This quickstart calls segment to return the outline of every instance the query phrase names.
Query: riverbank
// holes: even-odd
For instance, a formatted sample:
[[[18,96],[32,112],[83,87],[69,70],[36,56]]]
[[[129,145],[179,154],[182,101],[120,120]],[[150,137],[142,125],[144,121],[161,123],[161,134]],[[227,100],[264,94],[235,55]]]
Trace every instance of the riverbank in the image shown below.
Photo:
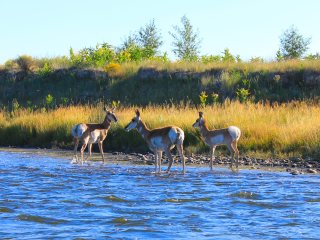
[[[271,158],[265,159],[246,156],[240,156],[239,163],[239,169],[261,170],[265,171],[288,172],[293,175],[304,174],[320,174],[320,162],[311,159],[293,158],[282,159],[276,158]],[[110,152],[105,154],[108,163],[126,165],[154,165],[154,156],[151,152],[146,154],[136,153]],[[63,158],[70,161],[70,163],[73,162],[73,151],[57,149],[42,149],[1,147],[0,152],[12,152],[47,156]],[[190,156],[186,156],[186,165],[188,166],[209,167],[210,157],[204,154],[193,154]],[[230,157],[220,156],[216,156],[214,162],[214,168],[217,167],[229,168],[231,160]],[[93,153],[92,158],[90,158],[87,164],[91,162],[101,161],[101,157],[100,153]],[[178,156],[174,155],[174,162],[173,166],[182,166]],[[164,168],[167,166],[168,160],[164,154],[162,161]]]
[[[320,157],[320,134],[319,129],[320,109],[319,105],[305,102],[294,102],[278,105],[258,103],[250,103],[242,104],[238,101],[233,102],[227,101],[223,104],[217,104],[200,108],[205,115],[209,128],[214,129],[225,128],[232,125],[241,128],[241,136],[238,143],[238,147],[242,156],[249,156],[257,158],[277,158],[284,159],[293,157],[310,158],[317,161]],[[78,123],[98,123],[103,121],[105,116],[102,103],[97,105],[61,107],[53,110],[35,111],[28,111],[28,109],[21,109],[15,112],[0,111],[0,146],[9,147],[59,149],[72,150],[73,146],[71,127]],[[211,150],[204,143],[199,131],[191,126],[198,117],[199,109],[189,106],[164,105],[162,106],[151,106],[140,108],[141,118],[150,129],[173,125],[182,128],[185,133],[184,148],[186,155],[197,154],[206,154]],[[104,148],[106,152],[127,152],[148,153],[149,149],[141,135],[135,130],[127,132],[123,129],[131,120],[135,113],[136,107],[119,107],[116,111],[118,122],[112,125],[104,142]],[[217,155],[228,155],[228,150],[226,146],[222,146],[217,149]],[[93,145],[94,151],[98,151],[97,145]]]
[[[205,104],[222,103],[228,99],[245,101],[249,100],[254,102],[265,101],[284,103],[295,100],[303,100],[318,101],[320,93],[320,60],[291,60],[280,62],[250,62],[226,63],[176,62],[146,61],[139,63],[110,64],[103,68],[91,68],[67,67],[66,63],[59,67],[48,67],[49,63],[44,66],[44,62],[27,71],[11,68],[0,68],[0,80],[2,84],[0,91],[0,107],[15,110],[19,106],[31,109],[46,108],[53,108],[59,106],[69,106],[75,104],[95,103],[102,100],[119,102],[125,106],[137,105],[144,106],[151,104],[159,105],[172,103],[177,104],[181,103],[198,105],[203,104],[204,99],[200,100],[199,95],[206,93]]]

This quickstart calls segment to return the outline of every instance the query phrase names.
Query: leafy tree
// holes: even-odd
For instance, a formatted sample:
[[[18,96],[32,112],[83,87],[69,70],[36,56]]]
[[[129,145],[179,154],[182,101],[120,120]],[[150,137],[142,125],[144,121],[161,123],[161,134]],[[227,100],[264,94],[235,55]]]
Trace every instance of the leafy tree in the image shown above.
[[[169,32],[169,33],[173,38],[174,39],[173,44],[173,52],[181,59],[190,61],[197,60],[200,46],[200,41],[198,38],[198,32],[199,31],[195,32],[192,25],[191,24],[189,19],[185,16],[184,15],[181,19],[182,27],[176,26],[173,27],[175,32]]]
[[[122,45],[122,47],[118,50],[117,55],[117,61],[120,63],[124,62],[137,61],[135,62],[143,60],[145,58],[145,54],[144,49],[140,47],[137,41],[137,36],[135,35],[131,35],[127,37]]]
[[[124,50],[129,48],[133,46],[134,45],[138,45],[137,40],[137,36],[134,34],[132,34],[127,37],[125,39],[122,45],[121,50]]]
[[[93,66],[101,67],[113,61],[115,57],[115,52],[113,48],[110,44],[106,43],[101,43],[103,44],[97,44],[95,48],[90,47],[88,48],[81,49],[78,53],[75,53],[71,47],[70,50],[70,59],[73,65],[78,66],[78,67]]]
[[[284,56],[282,54],[280,49],[279,49],[276,54],[276,60],[279,62],[283,60],[284,60]]]
[[[314,54],[310,54],[305,57],[306,60],[319,60],[320,58],[320,54],[318,53]]]
[[[223,53],[222,60],[224,62],[235,62],[236,60],[234,56],[233,56],[228,48],[226,48]]]
[[[138,31],[137,41],[142,48],[144,49],[146,57],[149,58],[156,55],[160,46],[162,45],[161,37],[155,24],[154,19],[151,22],[144,27],[140,28],[139,33]]]
[[[294,59],[302,57],[302,56],[308,49],[308,45],[310,44],[311,38],[305,38],[301,35],[299,33],[297,29],[293,26],[292,26],[288,29],[281,35],[280,40],[280,48],[281,54],[284,58],[285,59]]]

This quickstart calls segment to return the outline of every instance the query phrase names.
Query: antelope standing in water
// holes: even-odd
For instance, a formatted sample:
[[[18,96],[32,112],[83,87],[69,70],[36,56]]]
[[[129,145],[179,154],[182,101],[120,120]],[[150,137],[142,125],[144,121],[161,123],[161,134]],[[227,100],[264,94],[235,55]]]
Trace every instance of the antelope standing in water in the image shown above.
[[[106,139],[108,131],[111,126],[111,122],[116,122],[118,121],[113,109],[110,111],[104,108],[106,115],[102,123],[83,123],[73,126],[72,131],[72,135],[74,139],[74,154],[77,162],[78,162],[77,151],[79,140],[83,143],[80,151],[81,153],[81,162],[83,165],[83,160],[84,150],[88,144],[88,155],[86,161],[91,155],[91,149],[93,143],[98,143],[99,148],[102,158],[103,162],[105,162],[103,148],[103,141]]]
[[[133,129],[136,128],[141,135],[147,143],[150,150],[154,152],[155,156],[155,172],[157,172],[157,166],[159,174],[161,171],[161,161],[163,150],[169,159],[169,164],[166,172],[169,172],[173,162],[173,159],[170,150],[176,146],[183,164],[183,173],[185,173],[185,158],[183,152],[184,131],[180,128],[175,126],[169,126],[150,130],[141,119],[139,110],[136,110],[136,114],[132,121],[124,128],[128,132]]]
[[[239,157],[239,152],[237,147],[237,143],[240,137],[241,133],[240,129],[238,127],[234,126],[229,126],[228,128],[212,130],[209,130],[207,126],[206,121],[202,112],[199,112],[199,117],[193,125],[194,128],[199,128],[202,136],[203,137],[206,144],[210,146],[211,150],[210,168],[212,171],[213,163],[214,153],[216,146],[221,145],[227,145],[232,157],[231,162],[231,168],[232,168],[234,161],[234,156],[236,153],[237,157],[236,166],[238,169]]]

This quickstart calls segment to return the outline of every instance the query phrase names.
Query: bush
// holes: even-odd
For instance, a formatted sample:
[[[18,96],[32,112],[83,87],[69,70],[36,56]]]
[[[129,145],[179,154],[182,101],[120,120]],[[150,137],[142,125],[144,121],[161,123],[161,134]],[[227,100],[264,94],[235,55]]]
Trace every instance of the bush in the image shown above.
[[[204,55],[202,56],[201,57],[201,62],[203,62],[205,64],[219,62],[221,61],[221,56],[217,55]]]
[[[45,104],[46,102],[47,107],[52,107],[54,102],[54,97],[50,94],[48,94],[45,99]]]
[[[52,74],[54,70],[48,63],[45,63],[43,67],[38,70],[37,73],[40,76],[38,77],[45,78],[46,78]]]
[[[201,107],[205,107],[206,105],[207,100],[208,96],[205,91],[202,91],[200,95],[199,96],[200,103]]]
[[[247,101],[250,94],[249,90],[244,88],[241,88],[237,89],[236,93],[237,97],[241,103],[243,103]]]
[[[16,61],[14,60],[9,60],[5,62],[4,67],[6,70],[13,70],[19,68],[19,67]]]
[[[35,62],[33,58],[31,56],[23,55],[21,56],[19,56],[15,61],[19,67],[21,71],[27,72],[31,72],[32,68],[35,66]]]

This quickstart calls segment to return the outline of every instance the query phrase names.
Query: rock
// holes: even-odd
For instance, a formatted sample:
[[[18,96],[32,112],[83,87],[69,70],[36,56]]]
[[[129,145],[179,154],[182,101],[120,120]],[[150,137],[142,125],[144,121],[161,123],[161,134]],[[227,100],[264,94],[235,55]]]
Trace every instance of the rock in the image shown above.
[[[154,165],[154,161],[149,160],[145,162],[147,163],[146,164],[150,165]]]
[[[186,161],[186,163],[194,163],[194,159],[192,157],[188,157]]]
[[[308,170],[307,168],[307,172],[310,173],[316,174],[317,172],[317,170],[309,168]]]
[[[310,169],[314,167],[310,164],[306,164],[305,167]]]
[[[290,174],[294,175],[298,175],[302,173],[298,172],[300,171],[294,170],[290,172]]]

